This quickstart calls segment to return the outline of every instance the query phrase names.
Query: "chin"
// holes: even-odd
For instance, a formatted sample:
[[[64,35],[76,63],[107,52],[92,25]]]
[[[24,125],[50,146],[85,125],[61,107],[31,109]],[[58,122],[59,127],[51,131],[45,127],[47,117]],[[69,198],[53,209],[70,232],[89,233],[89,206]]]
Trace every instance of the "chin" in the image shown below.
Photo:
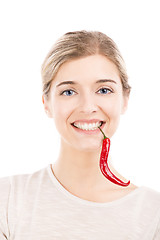
[[[85,153],[90,152],[94,152],[95,151],[96,152],[100,150],[102,143],[102,141],[99,141],[99,145],[98,143],[93,144],[92,142],[92,144],[88,144],[84,142],[84,144],[82,145],[78,144],[77,147],[75,147],[78,151],[87,152]]]

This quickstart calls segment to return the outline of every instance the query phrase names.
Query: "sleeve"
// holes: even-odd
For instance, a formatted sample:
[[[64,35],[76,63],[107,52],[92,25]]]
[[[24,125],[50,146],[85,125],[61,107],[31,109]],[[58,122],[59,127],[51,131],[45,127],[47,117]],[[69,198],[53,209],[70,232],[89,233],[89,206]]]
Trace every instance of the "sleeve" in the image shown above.
[[[9,239],[8,219],[8,206],[9,202],[10,188],[10,181],[9,177],[5,177],[0,179],[0,240],[4,240]]]

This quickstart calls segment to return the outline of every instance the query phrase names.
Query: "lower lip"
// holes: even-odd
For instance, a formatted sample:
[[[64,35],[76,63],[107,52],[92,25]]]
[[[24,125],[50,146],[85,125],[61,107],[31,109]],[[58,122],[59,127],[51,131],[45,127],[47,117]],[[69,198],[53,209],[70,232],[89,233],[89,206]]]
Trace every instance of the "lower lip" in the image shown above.
[[[99,128],[98,128],[94,130],[84,130],[77,128],[76,127],[72,125],[72,126],[77,132],[89,135],[100,133],[100,132]],[[102,129],[103,128],[105,123],[104,122],[100,128]]]

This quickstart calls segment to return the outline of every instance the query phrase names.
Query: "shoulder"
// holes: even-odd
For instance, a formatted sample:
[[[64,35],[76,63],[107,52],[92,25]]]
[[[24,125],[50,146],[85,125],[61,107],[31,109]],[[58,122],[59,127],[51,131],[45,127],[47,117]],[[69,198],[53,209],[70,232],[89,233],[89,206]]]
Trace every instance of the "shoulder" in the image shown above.
[[[15,208],[17,212],[18,210],[24,202],[24,200],[27,196],[31,198],[31,197],[35,195],[39,188],[43,186],[45,189],[44,184],[46,187],[47,181],[47,168],[44,168],[30,174],[26,174],[16,175],[0,178],[0,214],[4,213],[5,217],[8,211],[8,210],[14,207]]]
[[[152,202],[154,204],[158,205],[160,208],[160,192],[157,191],[151,188],[143,186],[142,188],[141,186],[141,195],[144,199],[145,200],[149,202],[147,203],[151,203]]]
[[[151,222],[155,220],[157,222],[160,217],[160,192],[145,186],[140,186],[142,187],[138,187],[129,194],[126,199],[127,199],[125,206],[126,209],[130,209],[132,214],[133,214],[136,219],[141,219],[144,224],[147,222],[150,224]]]
[[[148,187],[141,187],[139,192],[139,196],[137,196],[137,198],[139,203],[138,207],[139,206],[138,210],[140,215],[141,215],[141,218],[143,218],[144,222],[150,222],[150,226],[153,228],[157,229],[158,232],[160,228],[160,192],[157,191]]]
[[[2,202],[5,202],[6,204],[7,199],[8,199],[15,194],[22,194],[26,191],[25,190],[27,187],[35,189],[36,188],[38,183],[40,183],[43,177],[47,171],[47,168],[44,168],[30,174],[22,174],[16,175],[0,178],[0,204],[2,207]]]
[[[29,196],[31,199],[32,197],[30,194],[32,191],[32,194],[36,193],[36,189],[38,188],[38,184],[42,184],[43,180],[42,180],[47,168],[45,168],[31,174],[26,174],[16,175],[0,178],[0,240],[3,235],[8,237],[9,235],[8,226],[9,222],[15,223],[11,225],[13,225],[16,223],[16,219],[18,215],[22,208],[20,207],[23,205],[26,193],[29,191]]]
[[[145,213],[149,213],[155,215],[158,211],[160,214],[160,192],[157,191],[151,188],[144,186],[137,188],[136,193],[133,200],[135,201],[135,205],[136,204],[140,207],[139,212],[141,208]]]
[[[11,187],[11,184],[10,177],[2,177],[4,178],[0,178],[0,207],[2,207],[2,205],[6,204],[8,199]]]
[[[156,239],[156,240],[160,239],[159,233],[160,225],[160,192],[157,191],[151,188],[144,186],[140,186],[142,187],[138,187],[129,194],[127,198],[128,200],[124,202],[125,204],[125,211],[128,212],[128,216],[131,216],[132,220],[132,222],[136,230],[141,229],[142,238],[145,239]],[[153,238],[153,236],[156,236],[157,234],[158,238]]]
[[[144,195],[144,201],[146,206],[147,204],[149,209],[150,207],[150,213],[152,210],[153,217],[151,223],[152,228],[155,228],[154,236],[153,239],[155,240],[159,240],[160,238],[160,192],[157,191],[150,188],[145,188]]]

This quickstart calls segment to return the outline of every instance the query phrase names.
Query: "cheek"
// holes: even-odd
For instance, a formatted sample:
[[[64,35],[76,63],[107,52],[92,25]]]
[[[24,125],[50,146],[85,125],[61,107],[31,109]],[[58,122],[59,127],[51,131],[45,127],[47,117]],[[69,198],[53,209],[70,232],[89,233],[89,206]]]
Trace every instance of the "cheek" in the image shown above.
[[[58,125],[64,126],[65,122],[67,122],[67,121],[70,116],[72,112],[72,105],[70,104],[65,104],[63,100],[63,103],[59,102],[58,104],[53,104],[52,107],[52,115],[55,122],[56,126],[60,126]]]
[[[113,101],[113,102],[111,101],[105,104],[104,108],[103,108],[105,112],[109,119],[110,120],[114,118],[119,118],[121,113],[121,102],[119,98],[117,101]]]
[[[103,108],[105,112],[106,118],[107,116],[106,122],[107,120],[106,129],[106,135],[107,133],[108,137],[112,137],[116,131],[118,127],[120,121],[121,111],[121,99],[118,98],[116,101],[111,101],[105,104],[105,107]]]

